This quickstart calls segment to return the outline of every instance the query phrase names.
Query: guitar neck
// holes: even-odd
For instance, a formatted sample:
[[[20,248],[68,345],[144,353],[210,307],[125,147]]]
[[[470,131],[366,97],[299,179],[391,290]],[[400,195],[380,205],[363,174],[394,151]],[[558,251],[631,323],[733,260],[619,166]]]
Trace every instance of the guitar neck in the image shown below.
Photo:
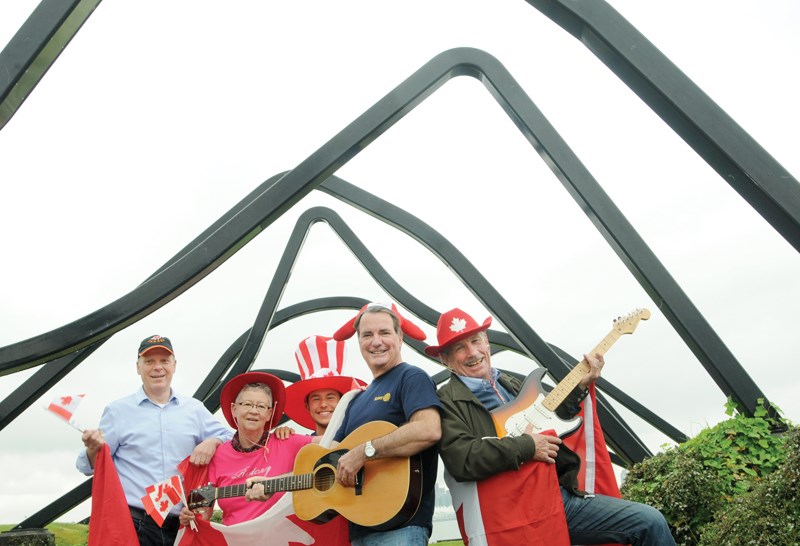
[[[580,382],[583,377],[591,370],[588,362],[583,358],[567,375],[542,401],[542,405],[549,410],[554,412],[559,406]],[[597,354],[604,355],[609,348],[620,338],[621,333],[613,328],[594,349],[589,354]]]
[[[296,475],[289,475],[257,482],[264,485],[265,493],[268,494],[285,491],[291,491],[309,489],[313,487],[313,479],[314,475],[311,473]],[[238,485],[225,486],[216,488],[215,493],[215,498],[228,498],[244,496],[248,488],[246,484],[236,484]]]

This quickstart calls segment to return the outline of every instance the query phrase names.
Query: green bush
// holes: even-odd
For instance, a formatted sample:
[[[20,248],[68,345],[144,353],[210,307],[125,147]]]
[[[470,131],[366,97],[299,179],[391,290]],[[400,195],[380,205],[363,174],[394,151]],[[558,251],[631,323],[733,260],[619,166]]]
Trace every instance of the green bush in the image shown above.
[[[783,465],[767,476],[749,492],[734,499],[730,505],[717,513],[713,521],[703,529],[701,546],[714,546],[769,545],[780,546],[800,543],[800,499],[798,494],[797,485],[800,481],[800,429],[794,428],[787,433],[785,441],[786,459]]]
[[[714,513],[725,505],[722,483],[718,478],[716,472],[705,466],[699,455],[695,452],[673,448],[633,466],[627,475],[621,491],[624,498],[648,504],[660,510],[670,524],[673,534],[678,544],[689,546],[698,544],[700,527],[712,520]]]
[[[222,523],[222,511],[220,510],[214,510],[210,521],[213,522],[218,523]]]
[[[704,544],[704,534],[711,524],[729,509],[734,499],[738,500],[778,469],[786,459],[785,436],[773,434],[772,430],[778,425],[768,414],[759,401],[759,407],[753,417],[749,417],[736,410],[734,403],[730,399],[726,405],[726,412],[731,418],[701,432],[694,438],[677,447],[669,449],[631,468],[621,489],[624,498],[648,504],[661,510],[670,525],[677,543],[682,546],[695,546]]]
[[[726,405],[726,414],[735,416],[711,428],[705,429],[695,437],[684,444],[681,449],[697,452],[706,466],[714,469],[730,493],[730,497],[749,491],[754,483],[775,470],[786,459],[782,436],[773,434],[772,429],[778,424],[769,417],[761,399],[753,417],[747,417],[737,410],[735,403],[729,399]]]

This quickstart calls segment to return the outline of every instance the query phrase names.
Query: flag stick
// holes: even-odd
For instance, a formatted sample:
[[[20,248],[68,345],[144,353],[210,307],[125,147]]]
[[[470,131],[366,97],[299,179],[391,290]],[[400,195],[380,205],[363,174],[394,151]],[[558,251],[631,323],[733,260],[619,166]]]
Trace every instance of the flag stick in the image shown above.
[[[67,421],[67,423],[74,428],[82,433],[84,432],[84,429],[80,428],[76,423],[71,420]]]

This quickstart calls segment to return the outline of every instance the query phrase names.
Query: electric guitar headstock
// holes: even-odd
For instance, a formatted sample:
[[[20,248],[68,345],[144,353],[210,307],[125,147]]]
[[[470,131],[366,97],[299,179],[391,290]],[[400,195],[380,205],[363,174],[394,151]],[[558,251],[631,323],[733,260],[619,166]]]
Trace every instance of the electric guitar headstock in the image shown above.
[[[649,310],[645,308],[641,308],[634,311],[623,317],[619,317],[613,321],[614,329],[621,334],[632,334],[635,330],[641,320],[647,320],[650,318],[651,314]]]

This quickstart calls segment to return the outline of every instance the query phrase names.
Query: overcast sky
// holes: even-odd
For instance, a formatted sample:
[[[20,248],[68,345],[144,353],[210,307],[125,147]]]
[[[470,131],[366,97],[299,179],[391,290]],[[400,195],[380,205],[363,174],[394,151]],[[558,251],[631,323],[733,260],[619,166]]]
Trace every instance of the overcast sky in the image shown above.
[[[608,193],[765,394],[793,421],[800,417],[796,368],[800,265],[797,252],[623,84],[578,41],[525,2],[413,1],[392,5],[368,1],[260,2],[154,1],[121,2],[103,1],[0,135],[3,214],[0,223],[4,261],[0,291],[0,347],[17,342],[74,321],[129,292],[261,182],[298,164],[435,55],[456,46],[483,48],[503,63]],[[650,307],[654,317],[609,350],[604,376],[688,435],[724,418],[724,396],[640,286],[479,81],[468,77],[452,80],[342,168],[337,175],[416,214],[455,244],[543,338],[576,356],[594,347],[610,331],[612,318],[640,307]],[[85,426],[97,426],[103,405],[136,389],[135,350],[141,338],[157,333],[173,338],[179,362],[173,387],[191,394],[224,350],[252,324],[297,216],[313,205],[335,208],[389,271],[417,297],[442,312],[457,305],[482,321],[487,313],[442,264],[409,239],[329,197],[315,194],[304,199],[210,276],[159,311],[120,332],[1,433],[0,463],[9,481],[0,496],[4,521],[20,521],[84,480],[73,465],[81,445],[79,434],[41,409],[59,394],[87,393],[79,416]],[[800,4],[794,1],[613,1],[613,5],[796,177],[800,173],[798,79]],[[387,298],[333,233],[320,224],[312,228],[279,307],[326,295],[346,295],[381,301]],[[330,335],[353,313],[333,310],[270,331],[255,367],[295,369],[293,349],[308,334]],[[6,44],[37,2],[6,0],[0,4],[0,43]],[[631,424],[655,452],[669,440],[631,416]],[[32,374],[33,370],[0,377],[0,396],[6,396]],[[352,374],[369,378],[354,341],[350,341],[347,367]],[[506,355],[494,364],[527,373],[528,362]],[[406,348],[407,359],[433,373],[438,367]],[[61,519],[69,522],[89,515],[86,503]],[[436,329],[424,325],[432,343]]]

